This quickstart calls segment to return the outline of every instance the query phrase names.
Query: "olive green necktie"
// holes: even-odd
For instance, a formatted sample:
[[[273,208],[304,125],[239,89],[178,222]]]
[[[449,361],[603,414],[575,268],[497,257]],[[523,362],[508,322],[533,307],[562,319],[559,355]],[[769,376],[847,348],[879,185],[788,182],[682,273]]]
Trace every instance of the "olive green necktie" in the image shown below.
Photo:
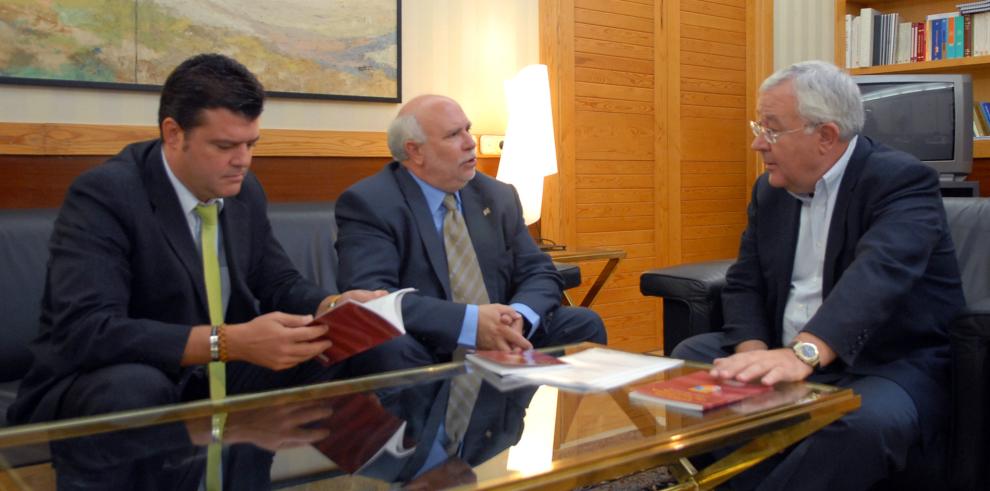
[[[200,244],[210,321],[211,326],[220,326],[223,322],[223,311],[219,262],[217,251],[218,203],[208,205],[197,205],[195,211],[201,220],[200,233]],[[207,453],[206,486],[207,491],[219,491],[222,486],[222,443],[215,441],[209,445]],[[211,361],[208,366],[210,391],[211,400],[220,400],[226,396],[225,365],[223,361]],[[222,434],[226,417],[226,413],[214,413],[212,422],[214,438]]]
[[[477,257],[469,234],[462,213],[457,210],[456,197],[452,194],[447,194],[443,201],[446,211],[443,226],[443,236],[447,259],[453,302],[478,305],[491,303],[485,286]]]
[[[457,210],[456,197],[452,194],[447,194],[443,201],[446,211],[443,226],[443,235],[448,265],[453,302],[478,305],[489,304],[490,300],[482,275],[476,253],[462,214]],[[481,384],[480,375],[468,373],[452,378],[445,421],[445,428],[448,438],[445,448],[449,456],[455,453],[466,431]]]

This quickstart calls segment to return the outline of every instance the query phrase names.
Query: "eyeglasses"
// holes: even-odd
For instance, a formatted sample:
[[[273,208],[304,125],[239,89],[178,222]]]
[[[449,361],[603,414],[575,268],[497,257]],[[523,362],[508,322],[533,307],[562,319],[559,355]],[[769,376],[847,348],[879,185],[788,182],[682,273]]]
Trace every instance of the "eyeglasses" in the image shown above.
[[[763,137],[768,143],[772,145],[777,143],[779,136],[803,130],[812,125],[806,124],[798,128],[787,130],[778,131],[767,128],[757,121],[750,121],[749,124],[753,134],[756,137]]]

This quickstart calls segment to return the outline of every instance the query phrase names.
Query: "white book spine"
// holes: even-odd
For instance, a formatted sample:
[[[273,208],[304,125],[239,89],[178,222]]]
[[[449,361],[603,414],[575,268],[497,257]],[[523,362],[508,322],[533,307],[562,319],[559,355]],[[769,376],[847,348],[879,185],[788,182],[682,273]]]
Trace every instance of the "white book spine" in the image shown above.
[[[873,60],[874,34],[874,16],[879,14],[878,10],[871,8],[862,8],[860,18],[860,66],[867,67],[877,64],[878,60]]]
[[[852,52],[852,48],[851,44],[852,36],[851,32],[852,28],[852,22],[853,16],[850,14],[845,14],[845,30],[844,34],[845,40],[845,66],[848,68],[852,67],[852,60],[851,56]]]
[[[910,22],[903,22],[898,25],[897,38],[897,63],[906,63],[910,62],[912,42],[912,26]]]
[[[860,56],[861,50],[860,45],[861,41],[861,37],[860,33],[861,29],[860,25],[861,21],[860,16],[855,16],[852,21],[851,41],[852,51],[851,55],[852,61],[851,67],[862,67]]]

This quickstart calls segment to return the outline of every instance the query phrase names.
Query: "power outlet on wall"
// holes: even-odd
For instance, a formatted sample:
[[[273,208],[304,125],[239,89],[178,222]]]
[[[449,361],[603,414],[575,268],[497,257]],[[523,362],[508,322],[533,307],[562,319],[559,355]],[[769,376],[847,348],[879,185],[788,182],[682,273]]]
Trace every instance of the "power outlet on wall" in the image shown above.
[[[486,155],[497,156],[502,154],[502,147],[505,137],[501,135],[481,135],[479,139],[479,153],[482,155]]]

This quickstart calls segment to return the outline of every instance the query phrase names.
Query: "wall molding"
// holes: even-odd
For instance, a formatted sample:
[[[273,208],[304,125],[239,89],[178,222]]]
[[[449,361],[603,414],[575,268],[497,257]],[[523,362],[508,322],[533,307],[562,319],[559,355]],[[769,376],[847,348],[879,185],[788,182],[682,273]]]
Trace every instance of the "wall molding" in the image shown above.
[[[132,142],[156,138],[158,134],[157,126],[149,126],[49,123],[0,123],[0,155],[64,155],[68,156],[113,155]],[[282,157],[389,157],[385,132],[328,131],[316,130],[261,129],[261,138],[254,152],[254,156]]]

